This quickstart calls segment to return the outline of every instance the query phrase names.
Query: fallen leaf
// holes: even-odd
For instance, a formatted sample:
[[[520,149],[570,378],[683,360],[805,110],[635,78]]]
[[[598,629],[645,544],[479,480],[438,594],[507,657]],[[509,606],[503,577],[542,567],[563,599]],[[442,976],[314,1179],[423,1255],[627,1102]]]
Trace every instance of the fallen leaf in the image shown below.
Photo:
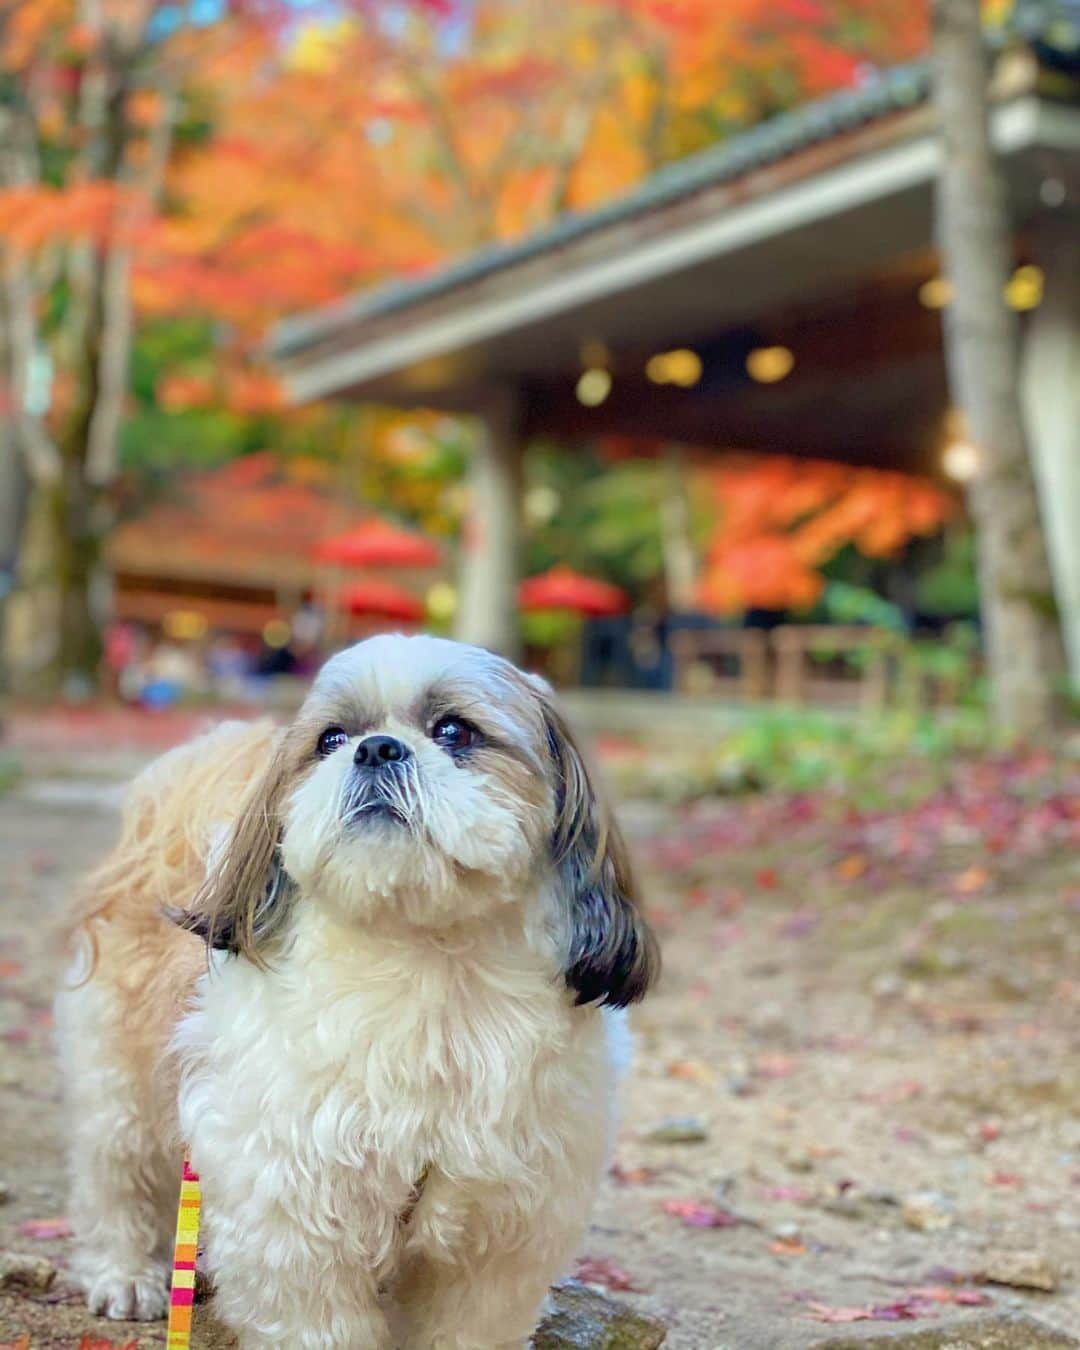
[[[609,1174],[615,1183],[619,1185],[636,1185],[646,1183],[654,1179],[659,1175],[660,1169],[646,1166],[627,1168],[616,1162],[609,1169]]]
[[[854,880],[863,875],[867,869],[867,858],[861,854],[852,854],[840,861],[836,868],[837,875],[844,880]]]
[[[777,1201],[791,1201],[801,1204],[809,1203],[813,1198],[813,1193],[803,1188],[795,1186],[768,1186],[763,1189],[763,1197],[768,1200]]]
[[[865,1320],[873,1320],[873,1309],[866,1307],[836,1307],[814,1302],[807,1305],[808,1314],[817,1321],[828,1323],[852,1323]]]
[[[666,1071],[669,1077],[699,1082],[710,1083],[715,1081],[715,1074],[709,1066],[699,1061],[689,1060],[677,1060],[668,1064]]]
[[[953,879],[953,889],[963,894],[973,894],[983,889],[990,879],[990,875],[986,868],[978,866],[971,866]]]
[[[800,1256],[806,1253],[806,1246],[799,1240],[785,1240],[781,1239],[772,1243],[769,1248],[771,1253],[783,1256]]]
[[[759,870],[755,876],[755,882],[759,888],[767,890],[775,890],[779,884],[779,876],[776,868],[772,867],[766,867]]]
[[[20,1225],[17,1231],[19,1235],[41,1240],[53,1240],[71,1236],[72,1230],[68,1220],[61,1218],[56,1219],[26,1220]]]
[[[665,1212],[681,1219],[684,1226],[700,1228],[727,1228],[739,1225],[742,1221],[731,1212],[714,1205],[687,1200],[670,1200],[664,1202],[663,1207]]]
[[[641,1288],[623,1268],[604,1258],[586,1256],[578,1259],[575,1268],[575,1278],[584,1284],[598,1286],[609,1291],[620,1291],[640,1292]]]

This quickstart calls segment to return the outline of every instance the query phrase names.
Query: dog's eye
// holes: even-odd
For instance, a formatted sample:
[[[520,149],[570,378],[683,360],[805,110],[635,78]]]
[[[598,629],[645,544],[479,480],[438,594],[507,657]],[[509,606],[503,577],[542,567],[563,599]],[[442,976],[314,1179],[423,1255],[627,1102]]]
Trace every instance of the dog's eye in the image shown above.
[[[327,756],[348,742],[348,733],[341,726],[331,726],[323,731],[318,738],[317,749],[320,756]]]
[[[449,750],[459,750],[467,748],[476,741],[478,734],[471,724],[456,716],[445,716],[433,725],[431,737],[437,744]]]

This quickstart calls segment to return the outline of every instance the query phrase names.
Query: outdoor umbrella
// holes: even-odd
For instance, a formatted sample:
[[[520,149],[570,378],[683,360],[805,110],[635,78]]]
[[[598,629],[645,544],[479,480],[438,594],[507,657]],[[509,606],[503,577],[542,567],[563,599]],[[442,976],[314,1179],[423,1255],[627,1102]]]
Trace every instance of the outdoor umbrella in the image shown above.
[[[312,552],[315,560],[322,563],[366,567],[436,567],[441,560],[440,550],[434,542],[424,536],[402,529],[379,517],[373,517],[344,532],[321,541]]]
[[[519,588],[519,603],[524,610],[568,610],[587,617],[604,617],[625,613],[629,607],[629,597],[621,588],[601,580],[583,575],[564,565],[557,565],[548,571],[523,581]]]
[[[338,603],[341,609],[355,616],[375,617],[410,622],[418,622],[424,617],[424,607],[421,601],[404,588],[388,581],[372,578],[349,583],[341,589],[338,595]]]

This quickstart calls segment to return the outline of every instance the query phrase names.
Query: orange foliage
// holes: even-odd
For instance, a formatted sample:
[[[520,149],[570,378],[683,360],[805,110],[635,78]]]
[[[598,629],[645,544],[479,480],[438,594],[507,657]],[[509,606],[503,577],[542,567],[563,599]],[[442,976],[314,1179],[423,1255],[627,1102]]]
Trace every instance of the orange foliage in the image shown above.
[[[805,96],[857,79],[863,67],[910,56],[925,42],[925,7],[906,0],[724,0],[477,0],[465,9],[447,0],[411,0],[388,25],[373,0],[312,13],[278,0],[224,3],[212,22],[184,22],[184,9],[104,0],[89,23],[75,0],[0,0],[0,71],[26,89],[39,150],[62,182],[0,183],[0,242],[32,258],[60,245],[131,250],[133,301],[143,315],[203,312],[227,321],[241,348],[284,313],[318,304],[380,277],[412,272],[458,252],[536,228],[562,210],[587,208],[626,189],[657,165]],[[101,156],[87,155],[86,88],[119,51],[139,52],[123,75],[117,163],[103,170]],[[264,407],[263,393],[233,382],[238,408]],[[166,146],[163,181],[154,181],[155,153]],[[181,381],[166,398],[186,399]]]
[[[718,512],[718,524],[709,545],[698,597],[707,608],[721,612],[736,612],[747,608],[798,609],[812,606],[824,585],[820,569],[848,543],[868,557],[883,558],[894,555],[914,537],[935,532],[954,510],[954,499],[927,481],[899,473],[772,456],[759,462],[730,464],[708,473]]]

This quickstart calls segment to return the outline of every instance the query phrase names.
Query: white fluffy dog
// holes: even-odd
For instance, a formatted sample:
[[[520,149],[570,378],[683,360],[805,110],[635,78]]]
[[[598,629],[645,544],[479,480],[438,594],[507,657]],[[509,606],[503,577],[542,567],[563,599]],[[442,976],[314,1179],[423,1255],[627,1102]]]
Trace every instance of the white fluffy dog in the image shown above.
[[[615,1010],[643,996],[657,967],[655,944],[638,908],[623,845],[547,687],[491,653],[443,640],[385,636],[358,644],[328,662],[291,727],[229,723],[161,757],[134,784],[119,843],[70,917],[81,952],[57,1009],[67,1079],[78,1269],[92,1310],[120,1319],[163,1316],[183,1140],[203,1181],[205,1247],[219,1314],[247,1350],[490,1350],[527,1344],[550,1281],[562,1272],[583,1233],[605,1158],[613,1111]]]

